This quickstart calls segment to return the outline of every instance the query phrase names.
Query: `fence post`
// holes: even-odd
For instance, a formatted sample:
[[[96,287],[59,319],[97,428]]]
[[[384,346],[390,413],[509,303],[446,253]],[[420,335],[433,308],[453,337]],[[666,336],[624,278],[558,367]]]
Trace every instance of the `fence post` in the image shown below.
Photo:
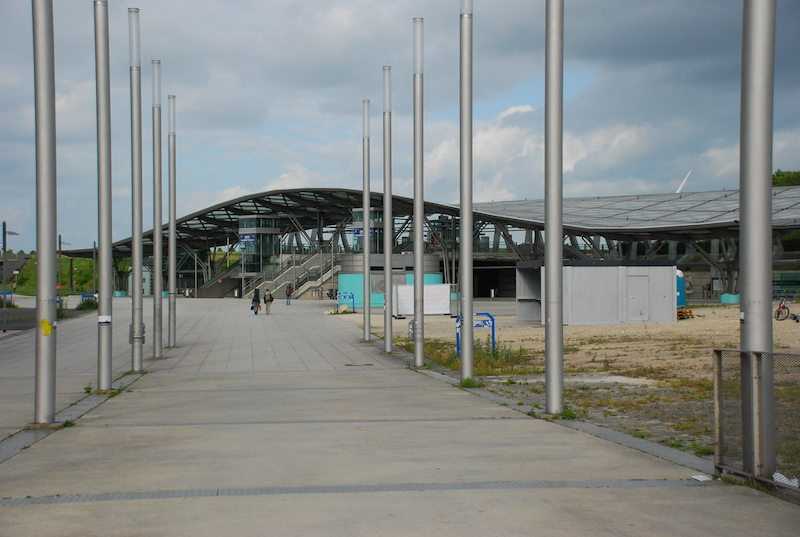
[[[753,384],[753,436],[755,476],[771,478],[777,467],[774,420],[775,416],[774,396],[773,357],[772,353],[753,352],[753,369],[754,373]]]
[[[721,466],[724,460],[723,426],[722,385],[723,378],[722,373],[722,351],[714,348],[713,353],[713,370],[714,412],[715,421],[714,434],[714,448],[715,476],[721,475]]]

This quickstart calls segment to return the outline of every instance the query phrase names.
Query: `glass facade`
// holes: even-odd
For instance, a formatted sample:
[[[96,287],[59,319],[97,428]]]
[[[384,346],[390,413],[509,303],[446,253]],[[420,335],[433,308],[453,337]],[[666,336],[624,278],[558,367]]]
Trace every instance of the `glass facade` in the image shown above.
[[[269,218],[252,216],[240,218],[239,223],[240,246],[242,254],[241,267],[244,274],[254,275],[280,267],[281,241],[280,218]]]
[[[383,239],[384,235],[383,226],[383,209],[371,208],[370,213],[371,220],[370,251],[371,254],[379,254],[383,253]],[[364,242],[362,233],[363,227],[363,208],[353,209],[353,253],[362,253],[364,249]]]

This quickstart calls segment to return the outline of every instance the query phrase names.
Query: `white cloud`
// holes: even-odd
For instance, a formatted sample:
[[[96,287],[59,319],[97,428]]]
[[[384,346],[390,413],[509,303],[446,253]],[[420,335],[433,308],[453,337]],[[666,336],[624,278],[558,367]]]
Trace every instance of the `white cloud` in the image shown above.
[[[739,168],[739,144],[728,146],[709,149],[700,156],[702,174],[712,177],[738,176]]]
[[[300,164],[290,164],[283,167],[289,171],[282,174],[276,179],[267,184],[264,190],[266,191],[275,190],[294,189],[306,187],[317,187],[332,186],[331,181],[327,179],[320,173],[313,173],[306,167]]]
[[[573,172],[581,161],[590,161],[595,171],[602,171],[618,165],[622,162],[644,153],[652,149],[652,136],[649,128],[645,125],[640,126],[618,125],[613,127],[600,129],[581,134],[565,133],[564,138],[564,147],[563,166],[564,172]]]
[[[229,198],[274,187],[321,186],[361,189],[361,100],[373,100],[372,184],[380,183],[382,65],[392,65],[394,192],[411,195],[412,159],[412,17],[425,18],[425,199],[449,203],[458,197],[458,5],[427,0],[170,0],[140,0],[142,40],[143,165],[145,198],[150,196],[150,58],[162,60],[162,103],[168,94],[177,95],[179,217]],[[694,172],[686,188],[737,188],[741,3],[639,0],[633,8],[629,0],[572,0],[565,15],[565,195],[600,195],[625,192],[673,192],[690,168]],[[476,196],[488,199],[543,196],[543,2],[504,0],[475,4],[474,95],[481,118],[495,118],[475,124],[474,183]],[[85,199],[96,200],[93,19],[90,4],[54,3],[58,107],[59,217],[65,233],[77,237],[81,228],[94,229]],[[35,229],[32,42],[29,4],[0,1],[0,199],[4,205],[27,207],[31,216],[22,225]],[[795,67],[800,41],[800,1],[779,0],[777,25],[774,168],[800,170],[800,114],[797,107],[800,72]],[[130,130],[127,6],[113,1],[109,5],[111,49],[112,105],[115,241],[129,234]],[[590,83],[572,80],[568,73],[591,71]]]
[[[499,114],[498,119],[502,120],[505,118],[514,114],[521,113],[533,112],[535,109],[530,105],[523,105],[521,106],[517,106],[511,107],[504,111]]]

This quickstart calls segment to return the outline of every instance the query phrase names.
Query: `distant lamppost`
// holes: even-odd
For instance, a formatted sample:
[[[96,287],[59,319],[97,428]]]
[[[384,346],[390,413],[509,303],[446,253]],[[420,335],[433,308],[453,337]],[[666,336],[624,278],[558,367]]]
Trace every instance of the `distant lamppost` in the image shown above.
[[[66,242],[62,242],[62,237],[60,233],[58,236],[58,280],[57,285],[58,295],[61,296],[62,280],[62,245],[71,246],[71,243]]]
[[[3,220],[2,229],[2,260],[3,264],[2,275],[3,304],[2,309],[3,313],[2,330],[5,334],[6,330],[6,307],[7,297],[6,293],[7,269],[7,235],[19,235],[16,232],[7,230],[6,222]]]

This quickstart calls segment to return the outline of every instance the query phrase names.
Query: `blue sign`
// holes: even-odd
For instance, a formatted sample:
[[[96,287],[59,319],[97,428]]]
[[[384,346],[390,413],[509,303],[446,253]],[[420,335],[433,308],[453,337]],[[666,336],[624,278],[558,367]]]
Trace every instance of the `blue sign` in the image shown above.
[[[490,313],[473,313],[474,316],[485,317],[485,319],[473,319],[473,328],[491,328],[491,342],[493,351],[496,350],[496,334],[495,319]],[[456,320],[456,352],[459,357],[461,353],[461,333],[462,317],[458,316]]]
[[[359,238],[363,237],[363,229],[361,228],[355,228],[354,231],[354,238]],[[374,237],[374,230],[370,228],[370,237]]]
[[[245,235],[240,235],[240,242],[245,243],[251,242],[250,243],[257,241],[256,240],[256,235],[254,234],[249,234]]]

